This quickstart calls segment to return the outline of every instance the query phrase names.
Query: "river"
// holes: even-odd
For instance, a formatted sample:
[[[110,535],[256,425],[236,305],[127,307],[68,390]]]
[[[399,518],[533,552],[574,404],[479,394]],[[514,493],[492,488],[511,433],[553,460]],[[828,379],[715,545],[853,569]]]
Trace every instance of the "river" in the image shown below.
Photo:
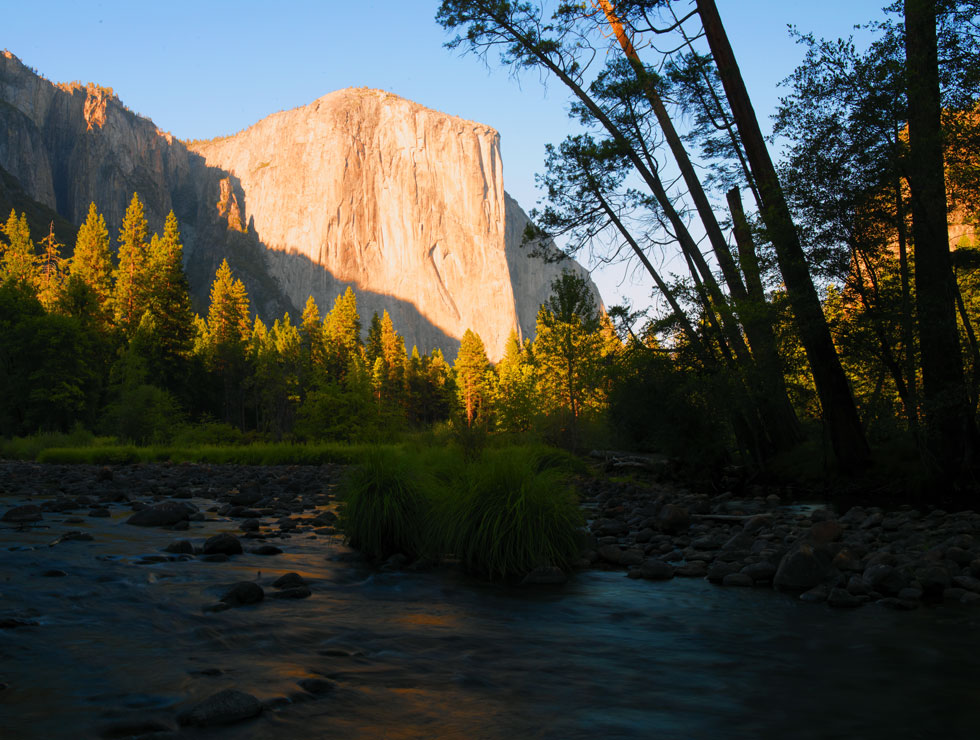
[[[424,572],[378,572],[356,561],[337,536],[296,535],[279,543],[285,552],[275,557],[241,554],[226,562],[146,561],[180,536],[196,541],[234,526],[220,517],[179,533],[127,526],[128,509],[114,507],[112,517],[68,525],[48,514],[43,528],[0,530],[0,615],[38,623],[0,631],[0,736],[5,740],[117,737],[145,729],[173,727],[178,710],[227,687],[240,688],[269,704],[260,717],[225,728],[179,730],[180,737],[263,738],[973,738],[980,736],[980,612],[957,604],[897,613],[877,606],[838,612],[765,589],[724,589],[696,579],[656,583],[627,579],[622,571],[582,571],[561,587],[518,588],[486,584],[446,567]],[[271,592],[270,581],[291,570],[304,576],[314,592],[307,600],[274,600],[217,613],[204,612],[230,583],[254,580]],[[332,689],[314,697],[296,684],[304,678],[326,678]],[[89,532],[94,540],[50,543],[68,528]]]

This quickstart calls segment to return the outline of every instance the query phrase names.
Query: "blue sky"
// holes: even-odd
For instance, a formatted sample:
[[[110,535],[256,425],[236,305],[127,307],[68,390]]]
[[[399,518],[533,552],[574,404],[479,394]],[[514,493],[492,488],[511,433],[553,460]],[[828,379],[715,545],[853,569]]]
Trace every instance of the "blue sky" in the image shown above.
[[[288,1],[171,0],[165,3],[7,1],[1,13],[0,44],[51,81],[92,81],[113,88],[126,105],[180,138],[207,138],[234,133],[277,111],[304,105],[333,90],[353,86],[381,88],[435,109],[493,126],[500,132],[507,190],[529,211],[539,196],[534,186],[534,173],[541,170],[545,143],[561,141],[573,128],[567,119],[567,97],[558,83],[543,86],[535,74],[525,74],[517,82],[501,67],[442,48],[449,35],[432,20],[439,2],[431,0]],[[763,126],[779,100],[776,84],[790,73],[803,56],[800,48],[787,36],[787,23],[824,37],[848,36],[855,24],[882,17],[883,0],[718,0],[718,5]],[[623,270],[611,268],[597,278],[607,305],[616,302],[620,291],[633,296],[645,286],[619,286]]]

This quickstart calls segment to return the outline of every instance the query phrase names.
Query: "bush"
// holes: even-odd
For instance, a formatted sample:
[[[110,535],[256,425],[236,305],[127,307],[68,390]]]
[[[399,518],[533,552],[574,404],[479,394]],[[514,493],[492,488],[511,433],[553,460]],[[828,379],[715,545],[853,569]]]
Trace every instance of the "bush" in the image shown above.
[[[537,567],[551,565],[567,569],[578,554],[577,531],[584,523],[577,499],[558,468],[550,467],[558,458],[545,459],[533,450],[509,449],[487,451],[481,459],[467,467],[465,485],[460,487],[459,494],[445,500],[447,509],[442,516],[447,549],[457,555],[468,570],[492,578],[506,578],[525,574]]]
[[[569,454],[546,447],[487,449],[478,461],[464,459],[463,451],[456,446],[424,447],[413,445],[403,452],[393,448],[374,448],[345,482],[341,526],[352,546],[379,560],[399,551],[410,557],[455,555],[469,571],[494,579],[518,577],[543,564],[567,568],[578,553],[578,530],[584,524],[576,496],[565,480],[568,473],[581,471],[585,465]]]
[[[429,537],[433,482],[405,453],[391,448],[377,447],[368,452],[360,465],[351,470],[343,484],[341,494],[344,504],[341,514],[341,526],[351,546],[376,559],[384,559],[395,553],[402,553],[411,558],[431,553],[433,549]]]
[[[178,429],[173,439],[173,446],[178,447],[225,446],[237,446],[244,443],[244,435],[240,429],[227,423],[209,421],[196,424],[186,425]]]
[[[143,384],[131,386],[125,386],[120,389],[116,400],[107,407],[103,419],[103,427],[123,440],[140,444],[169,441],[175,430],[182,423],[182,414],[174,397],[167,391],[152,385]]]

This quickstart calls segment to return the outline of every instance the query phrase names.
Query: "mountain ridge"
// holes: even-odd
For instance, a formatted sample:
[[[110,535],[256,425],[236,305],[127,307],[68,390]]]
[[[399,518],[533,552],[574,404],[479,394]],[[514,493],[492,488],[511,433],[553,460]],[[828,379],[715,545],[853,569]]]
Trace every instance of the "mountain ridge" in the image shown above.
[[[586,272],[571,260],[560,266],[532,257],[522,243],[527,216],[504,190],[499,134],[490,126],[432,110],[389,92],[368,88],[347,88],[329,93],[300,108],[273,113],[232,136],[185,142],[160,129],[149,119],[132,112],[108,89],[92,84],[55,85],[35,74],[8,51],[0,55],[0,165],[34,198],[78,225],[94,200],[113,230],[134,190],[143,199],[151,229],[158,229],[171,208],[180,220],[185,247],[185,264],[197,310],[203,310],[216,266],[225,258],[247,285],[255,311],[267,321],[287,310],[294,315],[312,294],[323,313],[349,284],[357,291],[362,318],[387,309],[407,343],[425,351],[439,346],[451,356],[467,327],[482,335],[491,359],[499,359],[511,329],[532,337],[537,309],[563,266]],[[558,249],[548,241],[536,247],[557,257]]]

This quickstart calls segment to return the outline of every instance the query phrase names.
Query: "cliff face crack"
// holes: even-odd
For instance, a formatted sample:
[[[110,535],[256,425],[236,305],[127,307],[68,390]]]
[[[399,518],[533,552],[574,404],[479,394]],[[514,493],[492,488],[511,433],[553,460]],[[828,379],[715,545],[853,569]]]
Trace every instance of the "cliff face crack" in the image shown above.
[[[452,296],[452,294],[439,268],[435,258],[435,252],[439,247],[439,243],[435,243],[428,249],[428,260],[436,279],[436,285],[443,300],[451,309],[454,313],[457,320],[461,320],[462,316]],[[443,256],[443,261],[452,255]]]

